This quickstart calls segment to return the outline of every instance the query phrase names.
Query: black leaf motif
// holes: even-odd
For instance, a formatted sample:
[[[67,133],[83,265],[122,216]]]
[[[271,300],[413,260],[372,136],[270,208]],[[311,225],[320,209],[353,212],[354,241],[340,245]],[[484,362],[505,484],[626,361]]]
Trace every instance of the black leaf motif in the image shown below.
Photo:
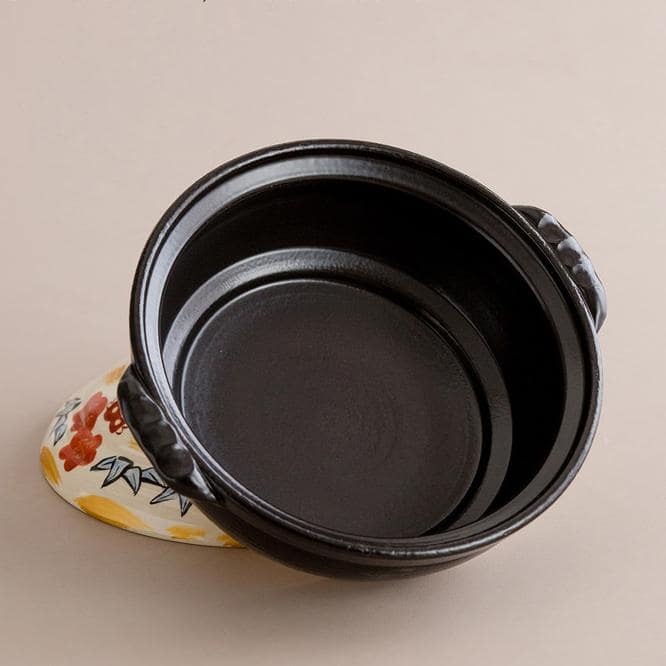
[[[131,466],[123,472],[122,476],[132,490],[134,495],[136,495],[140,488],[141,484],[141,469],[136,466]]]
[[[91,467],[91,471],[109,470],[118,456],[111,456],[103,459]]]
[[[63,406],[56,414],[57,417],[65,417],[73,410],[78,407],[81,403],[81,398],[76,398],[68,400]]]
[[[144,482],[161,488],[160,492],[150,500],[150,504],[157,504],[177,498],[179,502],[180,513],[181,517],[185,515],[192,505],[191,499],[178,494],[172,489],[168,487],[155,469],[151,467],[143,469],[138,466],[131,460],[123,456],[109,456],[101,460],[91,467],[91,471],[104,471],[108,472],[102,484],[105,487],[121,478],[128,484],[135,496]]]
[[[56,414],[56,421],[52,430],[51,433],[53,437],[53,447],[57,444],[64,435],[67,429],[67,415],[82,403],[80,398],[74,398],[67,401],[63,406]]]
[[[166,485],[160,476],[155,469],[151,467],[152,468],[141,469],[141,477],[142,481],[150,484],[159,486],[166,487]]]
[[[66,416],[60,416],[54,427],[52,431],[53,435],[53,446],[55,446],[65,434],[67,428],[66,425]]]
[[[179,494],[180,513],[181,517],[185,515],[189,509],[192,503],[189,499]]]
[[[173,499],[176,495],[175,491],[167,487],[161,492],[156,496],[150,500],[150,504],[156,504]]]
[[[132,465],[132,461],[119,455],[113,462],[107,475],[102,484],[103,488],[120,478],[128,468]]]

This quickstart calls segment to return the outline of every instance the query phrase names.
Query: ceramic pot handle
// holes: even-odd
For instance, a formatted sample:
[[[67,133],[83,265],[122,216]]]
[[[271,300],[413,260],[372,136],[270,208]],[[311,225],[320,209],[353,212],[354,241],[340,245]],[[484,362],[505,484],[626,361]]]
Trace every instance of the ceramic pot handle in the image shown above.
[[[607,301],[605,289],[590,260],[574,237],[569,233],[553,215],[537,207],[520,205],[514,207],[519,213],[535,226],[543,238],[553,249],[559,259],[567,268],[577,286],[583,295],[598,332],[607,317]]]
[[[133,366],[129,365],[119,382],[117,393],[122,415],[143,450],[167,485],[180,494],[195,500],[216,501],[215,496],[190,453],[180,441],[170,424],[166,421],[160,408],[147,393]]]

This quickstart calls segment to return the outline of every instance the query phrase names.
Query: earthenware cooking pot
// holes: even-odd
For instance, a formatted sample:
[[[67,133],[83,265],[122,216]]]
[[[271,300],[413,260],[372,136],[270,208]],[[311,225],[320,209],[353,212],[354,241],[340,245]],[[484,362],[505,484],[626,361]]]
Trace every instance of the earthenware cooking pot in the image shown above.
[[[221,166],[194,184],[166,212],[148,241],[135,275],[130,320],[133,360],[117,389],[124,418],[166,484],[191,500],[220,527],[244,543],[286,563],[320,574],[354,577],[396,577],[430,572],[478,554],[537,516],[561,494],[582,463],[593,436],[600,407],[600,364],[596,332],[605,318],[605,294],[591,263],[574,239],[553,216],[535,207],[511,206],[468,177],[428,159],[390,147],[351,141],[306,141],[265,149]]]

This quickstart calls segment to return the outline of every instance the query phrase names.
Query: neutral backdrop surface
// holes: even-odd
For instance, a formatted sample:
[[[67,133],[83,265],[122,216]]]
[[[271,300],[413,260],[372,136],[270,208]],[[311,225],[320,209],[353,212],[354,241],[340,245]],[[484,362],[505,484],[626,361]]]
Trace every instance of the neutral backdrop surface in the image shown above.
[[[666,262],[666,2],[639,0],[464,2],[155,0],[73,1],[2,0],[0,7],[2,94],[0,206],[1,373],[0,522],[0,664],[375,664],[666,664],[666,476],[664,315]],[[397,583],[359,584],[321,579],[291,570],[246,551],[227,552],[137,537],[89,519],[57,499],[41,478],[37,463],[38,446],[50,416],[66,395],[128,355],[128,291],[142,243],[166,207],[193,180],[227,159],[263,145],[306,137],[359,138],[395,144],[441,160],[484,182],[511,203],[535,203],[556,213],[587,249],[607,286],[611,313],[601,335],[605,366],[605,396],[601,423],[592,452],[578,478],[555,506],[523,531],[476,560],[441,574]]]

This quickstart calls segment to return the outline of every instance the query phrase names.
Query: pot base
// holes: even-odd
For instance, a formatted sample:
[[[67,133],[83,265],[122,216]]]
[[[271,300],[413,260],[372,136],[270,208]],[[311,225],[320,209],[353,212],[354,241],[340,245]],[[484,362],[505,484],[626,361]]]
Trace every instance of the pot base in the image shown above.
[[[69,398],[57,412],[49,426],[40,447],[40,463],[43,474],[51,488],[64,500],[84,513],[113,526],[155,538],[208,546],[238,548],[242,545],[221,530],[186,498],[179,495],[166,485],[136,442],[121,416],[116,396],[118,381],[125,369],[126,363],[92,381]]]
[[[203,324],[182,365],[181,389],[183,413],[200,440],[208,443],[208,450],[228,472],[262,498],[292,515],[345,533],[385,537],[419,536],[440,523],[460,504],[474,480],[481,456],[483,434],[482,411],[475,394],[474,379],[453,346],[420,318],[387,298],[356,286],[319,279],[292,279],[257,287],[228,302]]]

